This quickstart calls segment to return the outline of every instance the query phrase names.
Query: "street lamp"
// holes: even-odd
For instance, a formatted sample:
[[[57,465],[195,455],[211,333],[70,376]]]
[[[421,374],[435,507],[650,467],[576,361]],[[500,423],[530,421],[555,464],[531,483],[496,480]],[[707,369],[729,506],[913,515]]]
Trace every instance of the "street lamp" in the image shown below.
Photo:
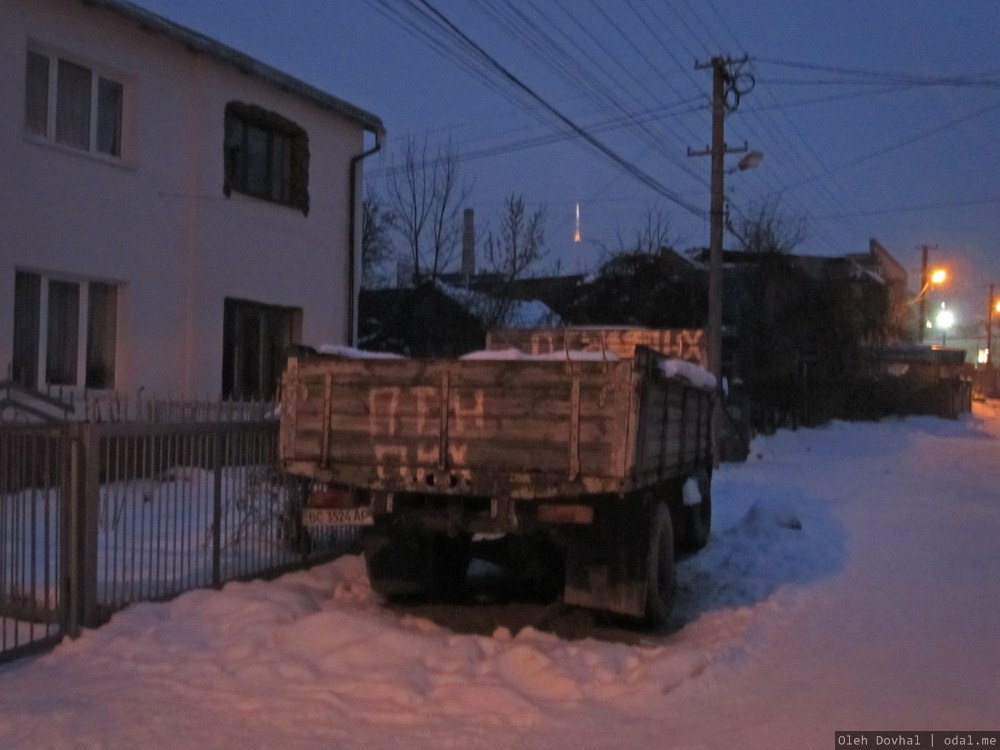
[[[726,170],[727,175],[756,168],[762,163],[764,156],[763,152],[754,150],[748,153],[740,159],[736,166]]]
[[[918,339],[921,344],[924,340],[924,328],[930,326],[926,316],[926,295],[930,286],[943,284],[948,278],[947,272],[944,268],[938,267],[928,270],[928,245],[923,245],[922,250],[921,281],[921,288],[917,298],[919,305]]]
[[[954,313],[944,307],[943,303],[935,318],[935,327],[941,329],[942,333],[942,345],[947,345],[947,331],[954,325],[955,319]]]

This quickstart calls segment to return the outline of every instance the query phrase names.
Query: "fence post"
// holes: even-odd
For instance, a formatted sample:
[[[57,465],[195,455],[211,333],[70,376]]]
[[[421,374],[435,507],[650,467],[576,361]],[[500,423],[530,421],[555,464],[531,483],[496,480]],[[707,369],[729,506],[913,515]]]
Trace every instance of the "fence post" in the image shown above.
[[[78,498],[82,495],[82,473],[81,440],[79,432],[79,425],[68,425],[63,435],[66,445],[66,456],[64,490],[61,507],[60,536],[61,568],[64,608],[64,633],[75,639],[80,633],[81,594],[78,582],[79,538]]]
[[[83,426],[83,454],[85,459],[83,508],[84,512],[82,559],[83,607],[81,623],[85,627],[98,627],[101,623],[98,612],[98,567],[100,476],[100,438],[99,425],[86,422]]]
[[[68,547],[68,586],[69,598],[67,632],[71,637],[78,637],[81,627],[95,627],[99,625],[97,572],[98,566],[98,519],[100,486],[99,435],[94,424],[81,423],[72,426],[70,433],[70,477]]]
[[[222,476],[223,454],[223,436],[219,430],[213,430],[212,435],[212,464],[213,486],[212,561],[212,583],[215,588],[221,586],[222,578],[221,566],[222,520]]]

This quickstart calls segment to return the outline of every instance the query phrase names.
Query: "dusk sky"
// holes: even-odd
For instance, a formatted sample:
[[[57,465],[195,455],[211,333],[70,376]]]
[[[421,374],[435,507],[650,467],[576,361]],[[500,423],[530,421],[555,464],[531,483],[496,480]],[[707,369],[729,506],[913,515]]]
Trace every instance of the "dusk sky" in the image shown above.
[[[511,191],[548,210],[547,244],[566,272],[594,270],[605,248],[618,248],[618,236],[631,237],[650,210],[668,217],[675,246],[681,249],[708,244],[709,158],[688,156],[688,151],[705,149],[710,139],[711,71],[695,68],[715,55],[751,58],[741,69],[756,82],[726,121],[726,143],[765,153],[759,169],[727,175],[727,194],[735,216],[771,199],[788,215],[804,217],[808,237],[796,251],[824,256],[867,251],[869,238],[878,238],[908,269],[914,290],[919,285],[920,245],[930,245],[932,262],[951,265],[954,282],[934,298],[956,309],[961,326],[985,315],[990,283],[1000,283],[1000,0],[766,0],[750,3],[733,0],[519,0],[413,0],[139,0],[139,4],[381,116],[389,134],[382,154],[366,162],[367,175],[379,189],[407,137],[428,138],[432,151],[451,141],[483,235]],[[426,18],[433,7],[538,96],[530,98]],[[616,164],[557,120],[552,109],[592,135],[621,160]],[[573,243],[575,204],[580,203],[583,242]]]

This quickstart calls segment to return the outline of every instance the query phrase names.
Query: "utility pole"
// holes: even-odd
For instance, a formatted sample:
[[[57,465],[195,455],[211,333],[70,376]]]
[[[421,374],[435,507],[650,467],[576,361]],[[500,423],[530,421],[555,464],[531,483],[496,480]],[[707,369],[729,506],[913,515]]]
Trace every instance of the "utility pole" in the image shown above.
[[[737,108],[742,95],[749,92],[753,85],[753,78],[742,77],[750,83],[741,87],[736,84],[741,75],[729,69],[747,62],[747,56],[735,61],[727,57],[715,56],[707,63],[696,63],[695,70],[711,68],[713,73],[712,98],[712,123],[711,146],[698,152],[688,148],[688,156],[711,155],[709,269],[708,288],[707,353],[709,370],[716,379],[717,387],[721,392],[722,380],[722,354],[723,292],[722,265],[725,203],[724,186],[724,157],[726,153],[746,152],[749,148],[745,143],[742,149],[729,149],[725,142],[725,115]],[[719,399],[713,412],[712,427],[713,456],[718,464],[717,449],[721,403]]]
[[[725,115],[738,108],[740,97],[752,88],[752,77],[749,85],[742,89],[736,84],[741,77],[729,69],[744,63],[749,59],[745,56],[738,60],[717,56],[706,63],[695,64],[696,71],[711,67],[713,74],[712,99],[712,123],[711,146],[698,152],[688,148],[688,156],[711,156],[709,270],[708,297],[707,348],[709,370],[721,385],[722,308],[723,304],[722,264],[723,237],[725,209],[724,182],[724,157],[726,153],[740,153],[748,151],[747,143],[741,148],[729,148],[725,142]]]
[[[987,314],[987,332],[986,355],[986,364],[987,368],[992,367],[992,323],[994,311],[997,306],[995,299],[995,285],[991,283],[989,294],[989,304]]]
[[[919,304],[918,339],[918,343],[923,343],[926,324],[926,294],[929,282],[927,277],[928,271],[928,247],[925,243],[922,247],[921,282]]]

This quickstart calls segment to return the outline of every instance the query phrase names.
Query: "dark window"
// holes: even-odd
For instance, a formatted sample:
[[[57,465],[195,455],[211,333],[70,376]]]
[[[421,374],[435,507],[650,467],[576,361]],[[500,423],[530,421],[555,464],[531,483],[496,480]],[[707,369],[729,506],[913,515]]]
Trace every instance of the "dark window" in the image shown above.
[[[49,59],[43,55],[33,52],[28,52],[27,63],[25,113],[25,127],[28,132],[44,137],[48,134]]]
[[[38,274],[20,271],[15,273],[13,355],[12,364],[12,377],[14,381],[30,388],[37,388],[38,383],[39,334],[40,318],[41,278]]]
[[[305,130],[284,117],[256,106],[231,101],[226,107],[224,152],[225,170],[224,193],[228,196],[234,191],[298,208],[306,215],[309,209],[308,178],[308,139]]]
[[[54,385],[77,385],[77,362],[79,333],[80,287],[78,283],[52,280],[48,285],[48,321],[46,357],[46,383]]]
[[[25,128],[27,132],[78,149],[120,157],[122,152],[124,86],[120,82],[97,74],[90,68],[68,60],[30,50],[27,54],[25,100]],[[50,90],[53,86],[56,95],[50,99]]]
[[[28,271],[16,271],[15,278],[12,378],[26,387],[37,388],[47,384],[73,386],[82,384],[93,389],[114,389],[117,327],[118,286],[104,282],[59,280]],[[86,327],[81,331],[81,322],[86,320]],[[44,373],[44,380],[40,382],[39,373]]]
[[[115,357],[117,326],[117,286],[111,284],[92,282],[89,286],[85,381],[86,388],[103,389],[113,388],[115,375]]]
[[[121,153],[123,87],[120,83],[101,77],[98,80],[98,98],[96,151],[118,157]]]
[[[240,400],[267,400],[275,398],[289,347],[300,339],[302,309],[277,306],[242,300],[227,298],[224,303],[223,360],[222,398]]]
[[[90,149],[91,91],[91,69],[60,59],[58,65],[56,112],[56,142],[86,150]]]

